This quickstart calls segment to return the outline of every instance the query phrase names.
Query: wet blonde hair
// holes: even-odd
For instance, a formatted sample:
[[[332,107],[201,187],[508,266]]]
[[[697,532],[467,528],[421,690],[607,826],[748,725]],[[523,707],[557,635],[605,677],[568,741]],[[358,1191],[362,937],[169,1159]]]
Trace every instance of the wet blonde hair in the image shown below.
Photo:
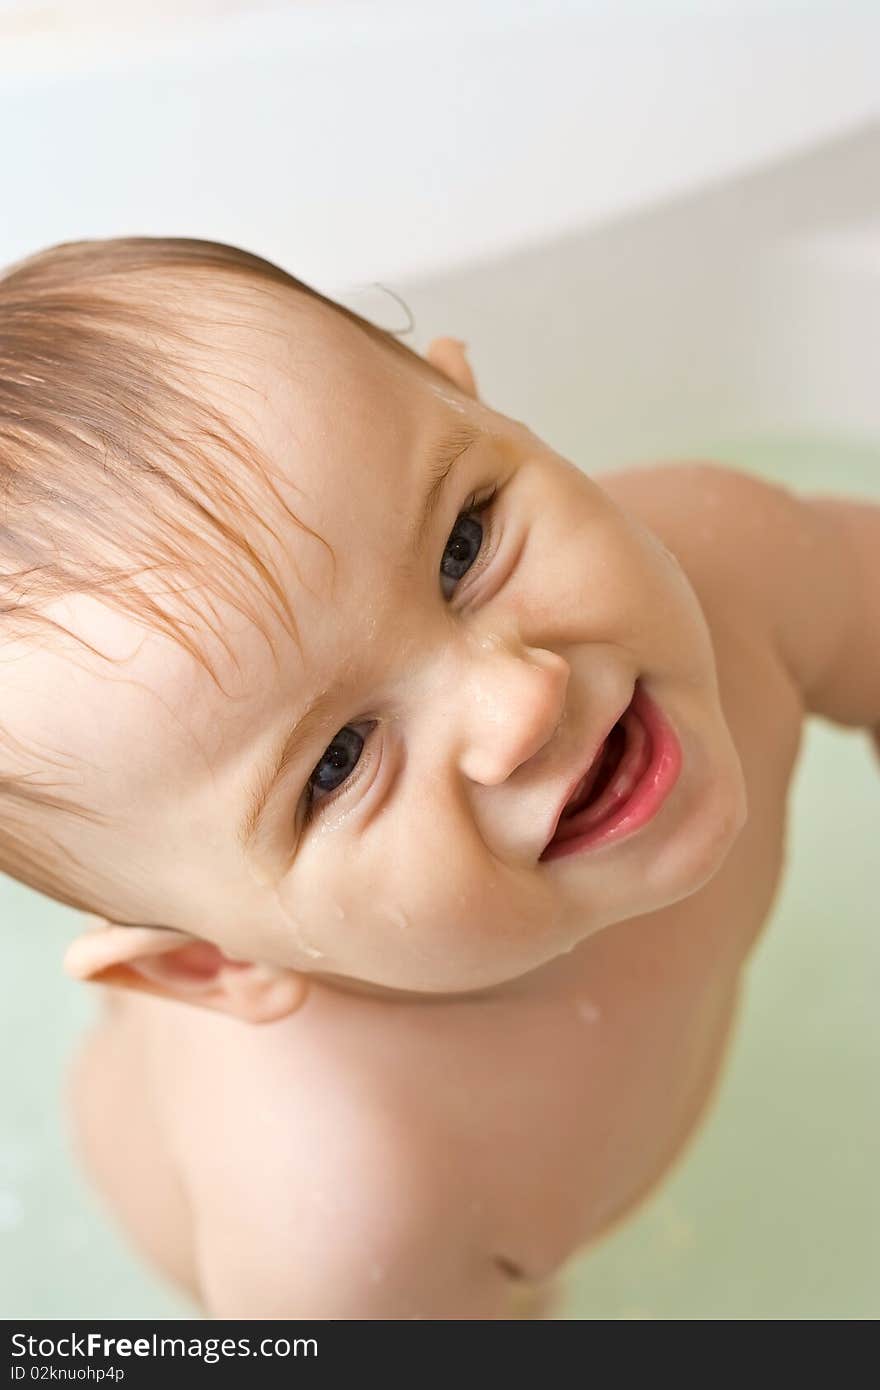
[[[243,532],[242,517],[266,528],[266,489],[291,517],[255,444],[193,391],[192,349],[209,347],[212,324],[282,288],[320,302],[435,377],[436,370],[397,338],[258,256],[225,244],[185,238],[130,237],[59,244],[15,264],[0,276],[0,482],[4,496],[0,527],[0,681],[3,646],[14,640],[64,633],[89,646],[40,610],[55,598],[73,593],[94,595],[185,646],[217,682],[218,678],[194,634],[206,627],[206,594],[221,595],[261,626],[260,611],[267,598],[286,630],[297,640],[296,624],[278,577]],[[102,818],[64,793],[63,760],[24,751],[11,730],[0,727],[0,870],[51,897],[91,913],[87,871],[50,833],[55,816]],[[3,746],[36,769],[18,773],[4,763]],[[160,580],[148,590],[142,581],[149,574]],[[191,601],[179,577],[192,581]],[[163,583],[174,602],[162,604]],[[223,631],[207,622],[225,646]]]

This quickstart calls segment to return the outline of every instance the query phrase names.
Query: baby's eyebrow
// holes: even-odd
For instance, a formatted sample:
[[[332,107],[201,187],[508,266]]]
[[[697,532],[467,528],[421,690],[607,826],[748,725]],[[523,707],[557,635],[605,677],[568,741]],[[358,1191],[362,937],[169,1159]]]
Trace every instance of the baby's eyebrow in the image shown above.
[[[435,512],[442,499],[445,487],[455,465],[465,452],[480,439],[480,430],[469,423],[458,422],[452,429],[435,441],[430,450],[427,459],[429,486],[418,515],[418,519],[410,534],[406,547],[406,564],[413,565],[418,559]]]
[[[302,746],[309,740],[314,729],[323,723],[328,712],[344,696],[344,687],[340,681],[314,695],[291,729],[284,732],[278,743],[270,750],[256,777],[251,791],[246,800],[246,810],[235,836],[243,850],[247,851],[257,836],[264,814],[276,787],[286,771],[296,760]],[[428,453],[427,461],[428,487],[415,525],[411,530],[406,546],[407,563],[414,564],[418,559],[433,517],[443,497],[445,488],[458,461],[480,437],[479,428],[464,422],[457,423],[434,441]]]
[[[237,831],[238,843],[247,851],[257,835],[263,816],[276,787],[286,771],[297,759],[300,749],[310,738],[313,730],[324,721],[329,710],[342,698],[344,688],[341,682],[317,693],[298,717],[294,725],[284,732],[279,742],[273,746],[259,772],[247,801],[247,809]]]

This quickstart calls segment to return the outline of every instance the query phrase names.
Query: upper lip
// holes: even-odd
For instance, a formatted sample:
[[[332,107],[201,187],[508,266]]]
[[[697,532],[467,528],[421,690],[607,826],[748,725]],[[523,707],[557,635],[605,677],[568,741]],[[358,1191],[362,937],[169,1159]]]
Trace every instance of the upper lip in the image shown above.
[[[631,704],[635,693],[634,688],[625,705],[609,720],[601,737],[593,742],[591,752],[588,750],[583,759],[578,762],[579,769],[565,790],[552,821],[550,833],[546,839],[544,849],[546,849],[555,836],[562,814],[578,785],[594,762],[614,726],[622,717]]]

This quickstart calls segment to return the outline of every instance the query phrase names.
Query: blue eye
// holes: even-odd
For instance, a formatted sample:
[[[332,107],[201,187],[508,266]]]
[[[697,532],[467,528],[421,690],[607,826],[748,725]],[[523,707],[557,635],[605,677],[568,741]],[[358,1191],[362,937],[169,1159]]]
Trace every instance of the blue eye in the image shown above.
[[[484,529],[481,523],[475,518],[487,509],[494,499],[497,489],[493,488],[490,494],[479,502],[471,501],[457,519],[446,545],[441,562],[441,578],[457,584],[473,565],[479,555],[483,543]],[[451,597],[451,592],[441,584],[445,598]]]
[[[351,726],[346,726],[336,734],[309,778],[308,787],[310,792],[317,790],[324,793],[330,793],[338,788],[350,775],[357,763],[365,741]]]
[[[307,821],[323,798],[330,795],[346,782],[356,768],[366,741],[351,725],[341,728],[326,749],[307,782],[305,792],[305,814]],[[457,519],[446,545],[441,562],[441,580],[450,581],[454,587],[473,565],[480,554],[483,542],[484,528],[475,518],[489,507],[496,495],[498,488],[493,488],[488,496],[477,503],[473,497]],[[452,595],[441,583],[446,598]]]
[[[355,770],[366,741],[351,725],[343,727],[334,737],[308,779],[303,794],[305,824],[309,822],[324,800],[345,783]]]
[[[463,516],[457,521],[446,546],[441,564],[442,577],[458,582],[475,561],[482,545],[483,527],[470,516]]]

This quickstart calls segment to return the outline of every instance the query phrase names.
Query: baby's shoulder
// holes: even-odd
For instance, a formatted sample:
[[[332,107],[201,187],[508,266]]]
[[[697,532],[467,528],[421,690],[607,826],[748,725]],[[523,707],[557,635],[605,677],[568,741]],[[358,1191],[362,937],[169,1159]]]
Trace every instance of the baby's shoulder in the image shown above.
[[[792,527],[791,513],[804,505],[786,489],[731,467],[704,460],[633,467],[596,478],[603,490],[632,516],[648,527],[683,568],[713,620],[735,620],[738,612],[758,607],[769,619],[768,586],[783,579],[778,570],[780,542]]]
[[[793,556],[810,549],[801,528],[810,503],[784,488],[731,467],[703,461],[640,467],[602,476],[599,483],[615,502],[652,532],[680,566],[699,599],[712,638],[725,713],[743,760],[748,780],[756,784],[771,773],[785,787],[799,743],[805,708],[796,668],[800,627],[810,616],[804,606],[803,573],[794,574]]]
[[[779,571],[779,551],[790,507],[800,505],[790,494],[762,480],[718,464],[692,462],[632,468],[597,478],[602,489],[634,520],[643,524],[681,568],[699,600],[715,646],[720,678],[726,674],[728,648],[735,657],[735,668],[741,675],[754,665],[756,679],[793,683],[778,639],[777,606],[786,583]]]
[[[596,479],[611,498],[654,533],[682,568],[700,601],[716,645],[731,639],[740,647],[740,659],[754,658],[764,670],[775,663],[803,707],[834,717],[822,704],[821,693],[828,671],[833,669],[852,599],[842,561],[840,536],[827,517],[821,498],[799,495],[784,486],[725,465],[700,461],[631,468]]]

